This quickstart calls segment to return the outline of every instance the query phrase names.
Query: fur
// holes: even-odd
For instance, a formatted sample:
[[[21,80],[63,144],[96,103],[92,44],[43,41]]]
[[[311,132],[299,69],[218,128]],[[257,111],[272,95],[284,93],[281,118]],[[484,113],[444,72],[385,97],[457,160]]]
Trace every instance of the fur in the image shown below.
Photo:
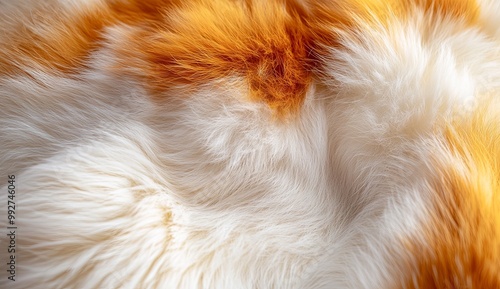
[[[9,280],[7,270],[0,270],[1,288],[303,288],[307,289],[500,288],[500,4],[495,0],[302,0],[94,0],[0,1],[0,182],[2,199],[6,201],[9,175],[16,175],[16,281]],[[8,260],[8,232],[2,231],[0,260]],[[0,227],[7,228],[7,208],[0,210]]]

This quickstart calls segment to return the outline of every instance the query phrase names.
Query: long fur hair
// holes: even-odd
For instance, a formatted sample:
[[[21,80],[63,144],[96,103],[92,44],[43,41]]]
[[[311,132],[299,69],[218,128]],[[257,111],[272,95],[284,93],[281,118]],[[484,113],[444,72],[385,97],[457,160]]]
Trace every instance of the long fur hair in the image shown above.
[[[18,1],[0,0],[0,182],[2,202],[15,201],[15,210],[0,209],[1,243],[1,288],[180,288],[415,289],[500,288],[500,0],[82,0]],[[12,242],[7,227],[15,225],[15,252],[6,249]],[[15,199],[9,194],[9,176],[15,176]],[[7,263],[15,257],[14,273]]]

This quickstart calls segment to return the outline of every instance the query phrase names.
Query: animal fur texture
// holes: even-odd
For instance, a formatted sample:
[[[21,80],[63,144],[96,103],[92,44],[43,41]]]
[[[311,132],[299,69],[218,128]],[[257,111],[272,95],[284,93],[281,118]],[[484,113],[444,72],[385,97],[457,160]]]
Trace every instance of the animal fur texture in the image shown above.
[[[500,289],[500,0],[0,0],[0,114],[1,258],[0,288],[99,288],[360,289]],[[7,207],[8,175],[16,176],[16,281],[8,280],[9,241]]]

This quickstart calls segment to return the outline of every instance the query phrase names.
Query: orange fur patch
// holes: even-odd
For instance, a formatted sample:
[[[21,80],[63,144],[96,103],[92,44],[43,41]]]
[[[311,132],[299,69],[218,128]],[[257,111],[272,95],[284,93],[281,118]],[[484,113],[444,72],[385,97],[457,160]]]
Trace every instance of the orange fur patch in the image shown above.
[[[446,130],[446,139],[452,153],[464,167],[451,164],[442,168],[439,183],[435,184],[434,207],[430,208],[431,219],[422,236],[430,247],[414,244],[410,246],[417,259],[415,266],[411,267],[406,285],[398,288],[441,288],[445,289],[460,288],[500,288],[500,113],[500,106],[496,104],[487,108],[478,109],[473,120],[456,122]]]
[[[8,74],[23,72],[23,67],[28,66],[67,73],[79,69],[90,52],[98,48],[103,28],[118,23],[131,24],[140,28],[138,34],[131,36],[121,49],[117,50],[125,60],[124,67],[140,63],[142,73],[147,75],[147,81],[154,90],[158,91],[179,83],[200,85],[212,80],[218,80],[227,76],[241,76],[247,80],[252,99],[266,102],[280,116],[299,109],[312,76],[307,67],[307,32],[302,19],[304,8],[293,1],[275,1],[257,0],[253,1],[221,0],[212,1],[204,0],[179,1],[167,0],[141,1],[137,0],[113,0],[76,11],[54,11],[49,15],[51,8],[34,12],[37,16],[11,30],[12,34],[8,43],[0,45],[0,71]],[[144,55],[144,59],[129,61],[130,56],[137,58]]]
[[[73,15],[66,14],[64,10],[58,7],[42,7],[37,9],[16,25],[10,32],[6,42],[0,44],[0,70],[4,73],[22,72],[23,67],[58,69],[63,70],[80,65],[80,59],[92,49],[102,27],[109,22],[109,12],[101,7],[95,7],[95,9],[88,9],[84,8]]]
[[[161,9],[175,2],[171,0],[150,0],[145,3],[139,0],[113,0],[105,2],[96,2],[89,6],[83,6],[78,9],[67,9],[50,5],[37,7],[25,15],[12,27],[5,31],[4,43],[0,43],[0,73],[10,74],[23,72],[24,66],[55,71],[70,72],[84,65],[84,58],[99,46],[99,42],[103,28],[117,23],[138,24],[147,22],[161,17]]]
[[[66,9],[54,7],[42,7],[32,12],[11,29],[6,30],[5,43],[0,43],[0,73],[7,74],[23,73],[26,66],[54,72],[72,73],[82,68],[91,52],[99,47],[103,28],[121,23],[128,24],[138,28],[117,51],[124,67],[117,72],[126,73],[128,68],[141,72],[153,92],[160,92],[175,84],[201,85],[211,81],[233,76],[243,77],[247,81],[251,99],[264,102],[280,116],[289,115],[299,110],[312,78],[312,68],[320,65],[326,46],[338,46],[333,27],[350,33],[359,28],[360,22],[383,23],[394,17],[404,17],[417,6],[437,15],[459,18],[469,23],[476,21],[478,10],[476,0],[366,0],[312,1],[308,5],[296,0],[146,0],[108,0],[78,9]]]
[[[280,116],[287,115],[297,110],[302,103],[312,75],[308,68],[308,41],[307,30],[302,19],[304,11],[301,6],[291,1],[286,2],[261,0],[245,1],[215,0],[217,1],[193,1],[172,12],[161,26],[138,39],[137,48],[145,52],[145,70],[151,83],[156,90],[163,90],[174,84],[202,84],[227,77],[244,77],[248,84],[251,99],[263,101]]]

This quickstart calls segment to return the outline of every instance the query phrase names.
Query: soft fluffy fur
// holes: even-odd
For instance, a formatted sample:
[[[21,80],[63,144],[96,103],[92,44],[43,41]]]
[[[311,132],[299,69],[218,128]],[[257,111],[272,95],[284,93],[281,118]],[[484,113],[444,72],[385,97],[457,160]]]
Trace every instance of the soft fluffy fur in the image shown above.
[[[500,2],[495,0],[148,0],[85,0],[17,1],[0,0],[0,180],[2,200],[7,200],[7,175],[16,174],[17,273],[15,283],[7,279],[7,270],[0,270],[2,288],[353,288],[389,289],[418,288],[500,288]],[[1,263],[8,259],[6,233],[1,233]],[[7,228],[7,209],[0,211],[0,227]]]

